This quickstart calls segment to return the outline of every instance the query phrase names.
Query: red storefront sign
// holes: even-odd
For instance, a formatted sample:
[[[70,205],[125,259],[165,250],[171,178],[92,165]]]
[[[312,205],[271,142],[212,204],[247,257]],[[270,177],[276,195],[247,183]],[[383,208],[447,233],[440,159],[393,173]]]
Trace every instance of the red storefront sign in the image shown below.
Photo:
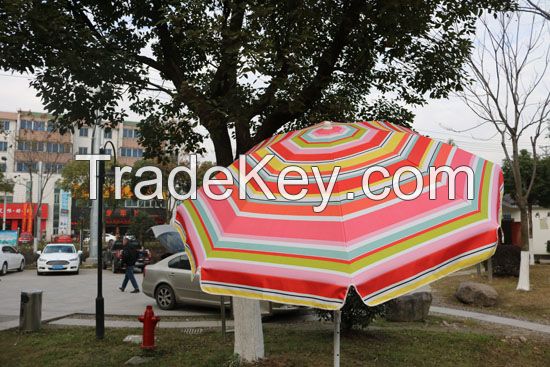
[[[24,219],[25,205],[30,209],[30,204],[20,203],[7,203],[6,206],[6,219]],[[41,210],[40,215],[42,220],[47,219],[48,215],[48,204],[41,204]],[[4,205],[0,199],[0,218],[3,218],[4,214]],[[36,209],[37,203],[32,203],[33,211],[33,215]]]

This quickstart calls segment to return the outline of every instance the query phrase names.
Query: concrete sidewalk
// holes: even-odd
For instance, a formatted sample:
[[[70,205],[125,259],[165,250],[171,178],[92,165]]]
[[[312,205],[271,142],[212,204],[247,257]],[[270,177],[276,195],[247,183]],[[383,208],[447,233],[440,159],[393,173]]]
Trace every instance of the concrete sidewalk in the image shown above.
[[[179,329],[192,328],[221,328],[221,320],[207,320],[185,321],[162,321],[162,319],[157,325],[158,328],[175,328]],[[91,319],[71,318],[69,317],[56,320],[48,323],[49,325],[72,326],[76,326],[95,327],[95,320]],[[105,320],[105,327],[110,328],[142,328],[143,324],[139,321],[121,320]],[[233,326],[233,320],[227,320],[226,324],[229,328]]]
[[[538,332],[550,334],[550,325],[541,324],[512,318],[503,317],[485,313],[475,312],[458,309],[435,306],[430,306],[430,314],[437,314],[472,319],[479,321],[502,325],[512,327]]]

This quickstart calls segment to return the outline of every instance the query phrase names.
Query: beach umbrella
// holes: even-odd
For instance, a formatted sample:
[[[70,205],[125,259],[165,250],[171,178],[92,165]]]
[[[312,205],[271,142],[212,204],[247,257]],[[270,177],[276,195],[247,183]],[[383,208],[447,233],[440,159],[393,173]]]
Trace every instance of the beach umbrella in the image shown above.
[[[150,228],[154,236],[161,244],[166,249],[167,253],[173,254],[185,251],[185,247],[182,238],[176,228],[170,225],[163,224],[161,225],[157,225]]]
[[[421,287],[459,269],[473,265],[490,257],[495,251],[500,218],[500,204],[503,182],[501,169],[495,164],[451,145],[421,135],[409,129],[386,122],[371,121],[351,123],[324,122],[301,130],[276,135],[257,145],[215,178],[226,180],[197,191],[197,199],[184,201],[177,209],[175,224],[187,245],[187,250],[195,271],[199,272],[202,291],[214,294],[258,299],[339,311],[350,287],[354,288],[367,306],[375,306]],[[259,180],[239,176],[252,175],[255,168]],[[281,185],[281,176],[292,184]],[[226,194],[226,200],[212,196]],[[448,173],[433,172],[438,168]],[[327,200],[327,192],[333,192]]]

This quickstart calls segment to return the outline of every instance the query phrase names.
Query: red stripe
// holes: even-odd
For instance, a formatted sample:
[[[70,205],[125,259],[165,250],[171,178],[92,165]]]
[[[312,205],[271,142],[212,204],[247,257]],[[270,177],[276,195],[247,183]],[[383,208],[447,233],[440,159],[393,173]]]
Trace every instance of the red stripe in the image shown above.
[[[370,294],[374,293],[380,290],[414,276],[449,260],[459,255],[482,247],[497,241],[496,230],[490,230],[457,243],[451,246],[414,261],[407,263],[402,266],[386,272],[357,285],[356,286],[359,293],[363,298]]]
[[[297,280],[289,277],[281,276],[271,276],[253,273],[239,272],[208,268],[208,264],[201,268],[201,281],[209,281],[247,286],[261,288],[269,290],[304,294],[342,300],[344,300],[346,295],[347,287],[332,284],[306,280]],[[282,268],[280,272],[285,272]]]

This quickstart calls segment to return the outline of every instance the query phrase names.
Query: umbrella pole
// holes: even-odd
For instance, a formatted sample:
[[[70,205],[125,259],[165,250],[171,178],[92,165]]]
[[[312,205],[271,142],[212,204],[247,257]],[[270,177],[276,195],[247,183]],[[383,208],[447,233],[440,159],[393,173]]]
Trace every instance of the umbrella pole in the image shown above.
[[[341,315],[341,311],[339,310],[335,310],[334,313],[334,367],[339,367],[340,365],[340,331]]]

